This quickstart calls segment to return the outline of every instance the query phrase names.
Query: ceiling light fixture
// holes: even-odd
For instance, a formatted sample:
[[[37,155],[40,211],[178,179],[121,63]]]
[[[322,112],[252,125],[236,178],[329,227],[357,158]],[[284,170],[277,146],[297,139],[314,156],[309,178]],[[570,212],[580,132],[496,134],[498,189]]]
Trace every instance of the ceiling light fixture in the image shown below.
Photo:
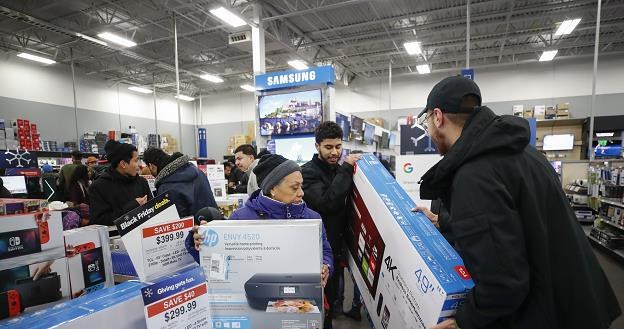
[[[199,77],[205,80],[207,80],[214,83],[221,83],[225,81],[220,77],[215,75],[209,74],[204,74]]]
[[[128,88],[129,90],[145,94],[151,94],[153,91],[149,89],[144,88],[135,86],[132,86]]]
[[[552,61],[558,52],[558,50],[550,50],[548,51],[544,51],[540,57],[539,60],[540,62],[547,61]]]
[[[209,11],[211,12],[211,13],[225,23],[233,27],[238,27],[243,26],[247,24],[243,19],[229,10],[223,7],[220,7]]]
[[[194,101],[195,98],[185,95],[177,95],[173,97],[175,97],[175,98],[185,101]]]
[[[125,47],[133,47],[137,45],[136,43],[128,39],[119,36],[108,32],[104,32],[104,33],[97,34],[99,38],[109,41],[122,46]]]
[[[308,65],[303,61],[301,60],[292,60],[287,63],[292,67],[298,70],[303,70],[308,69]]]
[[[421,65],[417,65],[416,68],[419,74],[429,74],[431,71],[431,69],[429,65],[427,64],[423,64]]]
[[[39,62],[45,64],[53,64],[57,62],[53,60],[48,58],[47,58],[31,54],[22,52],[17,54],[18,57],[34,61]]]
[[[81,33],[76,33],[76,36],[85,40],[100,44],[100,45],[107,46],[109,44],[101,40],[85,35]]]
[[[409,55],[413,55],[422,54],[422,51],[420,42],[416,41],[412,41],[414,42],[407,42],[403,44],[403,45],[405,49]]]
[[[554,35],[557,36],[570,34],[580,22],[582,18],[578,18],[576,19],[566,20],[560,23],[560,24]]]
[[[248,84],[242,85],[239,87],[247,91],[251,92],[255,92],[256,90],[254,86]]]

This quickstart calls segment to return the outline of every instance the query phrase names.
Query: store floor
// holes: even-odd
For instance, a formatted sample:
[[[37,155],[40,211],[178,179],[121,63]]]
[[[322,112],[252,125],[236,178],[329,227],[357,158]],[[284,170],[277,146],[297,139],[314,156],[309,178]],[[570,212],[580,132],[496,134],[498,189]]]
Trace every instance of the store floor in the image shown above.
[[[615,260],[609,255],[607,255],[600,251],[594,248],[594,251],[614,290],[620,304],[621,309],[624,310],[624,266],[622,263]],[[620,316],[612,325],[610,329],[624,329],[624,316]]]
[[[596,255],[608,278],[616,294],[622,309],[624,310],[624,265],[616,261],[610,256],[604,254],[598,250],[594,249]],[[362,320],[357,322],[343,315],[338,316],[333,322],[333,327],[336,329],[371,329],[362,310]],[[344,310],[350,309],[353,292],[353,283],[347,270],[345,272],[345,297]],[[624,329],[624,316],[620,316],[612,325],[610,329]]]

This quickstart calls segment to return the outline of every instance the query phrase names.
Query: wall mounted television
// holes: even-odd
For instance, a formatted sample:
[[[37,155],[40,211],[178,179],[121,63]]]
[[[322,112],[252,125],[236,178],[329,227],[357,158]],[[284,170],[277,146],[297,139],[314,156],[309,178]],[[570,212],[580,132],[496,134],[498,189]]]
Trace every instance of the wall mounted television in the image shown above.
[[[260,135],[265,136],[304,134],[308,134],[313,133],[315,129],[323,120],[323,114],[322,93],[320,89],[318,90],[300,91],[294,92],[260,96],[258,100],[258,104],[260,131]]]

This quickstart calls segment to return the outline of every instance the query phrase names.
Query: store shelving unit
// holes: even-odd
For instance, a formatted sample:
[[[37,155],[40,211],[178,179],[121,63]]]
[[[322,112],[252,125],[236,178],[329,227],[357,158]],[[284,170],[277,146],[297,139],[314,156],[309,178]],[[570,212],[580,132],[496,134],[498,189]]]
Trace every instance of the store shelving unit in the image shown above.
[[[612,249],[608,247],[598,240],[588,234],[587,236],[592,245],[596,246],[600,249],[614,258],[623,264],[624,264],[624,250],[618,249]]]
[[[624,208],[624,203],[620,201],[622,200],[617,199],[601,198],[600,201],[602,203],[606,203],[617,207]]]

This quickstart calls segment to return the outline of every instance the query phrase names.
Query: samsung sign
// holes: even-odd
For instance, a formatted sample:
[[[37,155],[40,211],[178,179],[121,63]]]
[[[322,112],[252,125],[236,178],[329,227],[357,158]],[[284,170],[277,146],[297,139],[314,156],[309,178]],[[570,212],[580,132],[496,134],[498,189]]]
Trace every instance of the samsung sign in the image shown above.
[[[255,76],[255,84],[256,90],[261,91],[276,89],[288,88],[307,85],[334,84],[335,82],[335,74],[332,66],[323,66],[319,67],[314,67],[304,70],[295,70],[275,72]]]

